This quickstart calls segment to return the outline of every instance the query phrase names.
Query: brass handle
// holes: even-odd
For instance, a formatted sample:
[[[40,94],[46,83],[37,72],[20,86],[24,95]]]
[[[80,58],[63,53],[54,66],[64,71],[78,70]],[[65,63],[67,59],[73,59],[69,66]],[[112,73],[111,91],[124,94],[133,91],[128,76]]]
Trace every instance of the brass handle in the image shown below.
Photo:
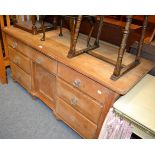
[[[70,103],[73,105],[77,105],[78,101],[78,100],[75,96],[70,99]]]
[[[37,58],[36,61],[39,65],[43,60],[42,58]]]
[[[16,63],[18,65],[20,61],[21,60],[17,57],[14,58],[14,63]]]
[[[17,65],[18,61],[15,57],[14,59],[14,63],[16,63]]]
[[[73,83],[74,86],[79,88],[81,83],[82,82],[78,79],[76,79]]]
[[[17,42],[13,42],[12,45],[13,48],[16,48],[17,46]]]

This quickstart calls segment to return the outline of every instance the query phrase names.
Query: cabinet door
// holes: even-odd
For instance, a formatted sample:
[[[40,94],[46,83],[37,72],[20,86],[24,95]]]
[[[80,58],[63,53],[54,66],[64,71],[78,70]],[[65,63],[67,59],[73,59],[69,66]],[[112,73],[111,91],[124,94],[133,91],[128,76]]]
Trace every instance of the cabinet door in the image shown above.
[[[35,78],[35,90],[37,94],[36,95],[46,103],[49,107],[53,109],[52,106],[53,108],[52,104],[55,103],[55,89],[56,81],[56,77],[48,72],[48,71],[38,64],[35,64],[35,76],[34,74]]]

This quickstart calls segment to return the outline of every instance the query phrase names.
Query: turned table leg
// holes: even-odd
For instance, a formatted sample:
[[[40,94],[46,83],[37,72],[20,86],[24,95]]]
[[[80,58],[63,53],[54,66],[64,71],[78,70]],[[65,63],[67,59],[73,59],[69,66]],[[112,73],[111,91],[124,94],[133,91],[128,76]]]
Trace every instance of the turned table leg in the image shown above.
[[[44,21],[44,17],[42,17],[41,24],[43,35],[41,39],[41,41],[45,41],[45,28]]]
[[[126,45],[129,34],[129,31],[132,20],[132,16],[130,15],[128,15],[127,18],[127,20],[123,34],[123,36],[120,48],[119,48],[117,60],[116,65],[114,69],[114,70],[113,74],[111,78],[114,79],[115,79],[120,76],[122,64],[122,61],[125,50]]]
[[[75,54],[76,46],[79,33],[79,31],[82,19],[82,15],[79,15],[77,19],[75,28],[71,28],[71,40],[70,49],[68,53],[68,56],[69,58],[74,56]],[[72,25],[73,27],[75,23],[73,23]]]
[[[32,34],[35,34],[33,35],[37,34],[37,28],[35,24],[36,24],[36,16],[34,15],[32,15]]]
[[[100,21],[97,35],[95,43],[96,46],[99,46],[99,41],[102,29],[103,24],[103,20],[104,16],[100,16]]]
[[[139,64],[140,59],[140,55],[142,50],[142,47],[144,42],[144,38],[147,26],[148,16],[147,15],[145,16],[144,17],[143,27],[140,40],[138,45],[136,57],[135,62],[136,60]]]
[[[63,36],[62,30],[63,22],[63,17],[61,15],[60,24],[60,31],[59,35],[60,37]]]

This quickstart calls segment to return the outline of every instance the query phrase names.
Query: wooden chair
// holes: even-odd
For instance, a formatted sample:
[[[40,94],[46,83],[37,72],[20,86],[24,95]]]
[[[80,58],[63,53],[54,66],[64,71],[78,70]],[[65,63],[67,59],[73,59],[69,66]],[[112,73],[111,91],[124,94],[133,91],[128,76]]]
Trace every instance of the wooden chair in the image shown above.
[[[6,67],[10,65],[10,62],[8,52],[8,48],[6,40],[6,37],[3,31],[1,30],[4,28],[5,24],[4,24],[6,20],[6,26],[8,26],[9,28],[10,24],[10,18],[7,14],[6,18],[2,15],[0,15],[0,25],[2,36],[2,38],[0,40],[0,83],[4,84],[7,83],[6,68]]]

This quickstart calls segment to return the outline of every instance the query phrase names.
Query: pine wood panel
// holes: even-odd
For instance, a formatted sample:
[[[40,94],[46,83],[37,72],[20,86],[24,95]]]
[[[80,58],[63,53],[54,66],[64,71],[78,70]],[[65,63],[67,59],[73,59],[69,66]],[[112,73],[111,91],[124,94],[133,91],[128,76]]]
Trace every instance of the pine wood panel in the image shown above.
[[[60,79],[57,79],[57,95],[67,103],[77,110],[85,116],[92,121],[97,124],[98,122],[99,116],[100,118],[101,111],[104,106],[99,104],[99,103],[94,100],[88,96],[79,91],[68,84]]]
[[[96,132],[97,126],[93,123],[90,121],[80,113],[73,108],[69,105],[59,98],[57,98],[56,114],[58,114],[65,122],[66,123],[76,131],[83,137],[88,138],[96,138]]]
[[[105,104],[114,93],[115,95],[115,92],[114,92],[100,84],[90,79],[82,74],[81,74],[74,70],[66,66],[61,63],[59,63],[58,66],[58,76],[60,77],[69,83],[73,86],[77,88],[87,94],[91,96],[98,101],[103,104]],[[78,87],[74,84],[77,79],[78,81],[79,79],[80,83],[79,87]],[[69,75],[71,76],[68,76]]]
[[[113,72],[114,67],[111,65],[105,62],[91,56],[87,54],[84,54],[72,59],[67,59],[67,55],[69,48],[70,47],[64,44],[66,43],[62,43],[66,40],[64,38],[56,40],[56,35],[58,39],[59,30],[54,31],[50,31],[46,33],[46,41],[41,43],[40,39],[40,35],[33,35],[16,28],[10,28],[12,27],[3,29],[6,33],[17,38],[21,41],[38,50],[42,53],[46,54],[47,56],[55,59],[61,62],[87,76],[114,91],[118,93],[119,94],[125,94],[150,70],[154,67],[154,63],[144,59],[141,59],[141,64],[136,67],[127,73],[119,79],[116,81],[111,80],[110,78]],[[104,49],[103,48],[99,49],[104,51]],[[40,49],[40,44],[42,47],[42,49]],[[52,39],[53,37],[54,35],[54,39]]]
[[[12,37],[8,36],[7,35],[7,39],[9,46],[10,46],[15,49],[19,52],[20,52],[24,55],[30,58],[31,59],[35,62],[41,65],[47,70],[51,73],[56,74],[57,72],[57,61],[53,60],[55,59],[49,58],[43,54],[42,54],[38,51],[30,47],[16,39]],[[40,51],[42,46],[38,46],[40,47]]]
[[[57,61],[56,61],[53,59],[51,59],[45,56],[44,55],[37,52],[33,53],[32,52],[33,56],[31,57],[33,61],[37,64],[41,65],[44,69],[48,71],[49,73],[54,74],[56,75],[57,73]]]
[[[64,32],[64,37],[61,38],[57,35],[59,34],[59,30],[47,32],[46,35],[46,41],[44,42],[40,41],[41,35],[33,35],[19,29],[10,27],[11,28],[4,28],[4,32],[6,32],[7,36],[8,44],[16,50],[22,54],[30,59],[31,69],[31,77],[16,65],[12,63],[12,67],[13,77],[22,85],[26,88],[30,87],[29,93],[30,92],[35,96],[39,98],[55,111],[56,107],[56,115],[59,117],[82,136],[86,138],[97,138],[97,134],[98,135],[104,120],[109,109],[117,98],[122,94],[126,94],[154,65],[154,64],[144,59],[141,60],[141,64],[132,70],[116,81],[112,81],[110,78],[113,72],[114,67],[107,63],[87,54],[84,54],[77,57],[71,59],[67,58],[67,54],[69,49],[69,34],[67,30],[63,30]],[[117,56],[116,51],[114,46],[105,44],[104,42],[101,42],[101,46],[96,52],[101,52],[106,49],[106,55],[110,54],[113,59]],[[71,106],[69,102],[69,95],[77,95],[81,103],[79,107]],[[78,48],[82,48],[84,44],[85,36],[83,35],[79,35],[80,41],[78,44]],[[68,83],[63,84],[58,80],[58,88],[56,93],[56,76],[58,76]],[[124,63],[128,63],[132,60],[133,56],[127,53]],[[76,85],[74,81],[80,80],[80,85]],[[59,96],[56,101],[56,95],[57,91]],[[23,75],[23,79],[17,78]],[[58,98],[61,97],[62,99]]]
[[[22,68],[23,70],[29,74],[30,74],[31,70],[30,63],[30,59],[19,52],[10,47],[9,48],[9,54],[11,61],[17,65],[18,66]]]
[[[34,74],[35,92],[40,95],[38,96],[42,96],[46,98],[47,98],[47,100],[51,101],[51,104],[55,103],[55,97],[56,95],[55,91],[56,87],[56,78],[55,76],[51,74],[42,67],[41,65],[35,64],[35,72]],[[48,101],[47,106],[49,103]]]
[[[31,92],[31,79],[30,75],[29,75],[16,65],[15,64],[11,62],[10,65],[11,65],[12,77],[12,78],[20,84],[26,89],[30,92]]]

